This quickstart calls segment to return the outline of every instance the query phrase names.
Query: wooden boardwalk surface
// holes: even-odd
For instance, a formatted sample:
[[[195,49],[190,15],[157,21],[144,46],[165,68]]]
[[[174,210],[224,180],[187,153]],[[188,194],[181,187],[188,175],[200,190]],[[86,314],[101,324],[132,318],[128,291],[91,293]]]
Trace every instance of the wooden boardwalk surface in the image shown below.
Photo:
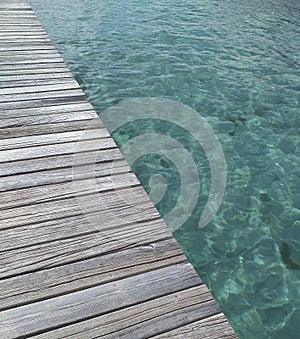
[[[23,0],[0,0],[0,210],[0,338],[96,338],[236,338],[235,334],[209,292],[185,257],[109,135],[40,24],[27,2]],[[96,160],[92,171],[89,163],[91,158]],[[74,180],[74,160],[78,171]],[[99,206],[99,194],[105,206]],[[86,210],[82,208],[82,201],[87,202]],[[111,175],[111,163],[115,166]],[[94,190],[91,181],[97,184]]]

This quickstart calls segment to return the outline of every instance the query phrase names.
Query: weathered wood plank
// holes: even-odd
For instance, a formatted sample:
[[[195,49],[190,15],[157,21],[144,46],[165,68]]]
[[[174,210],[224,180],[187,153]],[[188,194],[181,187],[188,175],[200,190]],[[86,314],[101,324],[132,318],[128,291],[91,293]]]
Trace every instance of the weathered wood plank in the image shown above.
[[[46,92],[32,93],[24,93],[5,95],[0,96],[0,103],[5,103],[21,101],[30,101],[34,100],[51,99],[55,99],[75,96],[84,96],[84,95],[81,89],[78,89],[74,88],[76,89],[62,90],[55,90]]]
[[[151,243],[169,238],[170,234],[163,226],[162,221],[158,219],[150,221],[146,218],[143,219],[142,212],[136,217],[132,216],[131,223],[120,225],[120,223],[115,227],[104,224],[103,230],[95,223],[97,219],[94,219],[94,224],[90,223],[85,225],[88,227],[85,233],[56,239],[51,242],[43,242],[11,250],[7,253],[6,251],[1,252],[1,259],[0,276],[1,280],[10,278],[29,273],[32,273],[52,267],[56,267],[73,263],[100,256],[106,253],[114,252],[140,244]],[[64,269],[68,270],[67,265]]]
[[[18,52],[25,51],[41,51],[51,49],[51,50],[55,50],[54,46],[50,43],[47,42],[44,46],[44,44],[40,45],[35,45],[21,44],[17,45],[17,44],[9,46],[10,45],[7,45],[4,47],[0,45],[0,52],[10,52],[14,51]],[[22,26],[18,26],[18,29],[33,29],[38,26],[29,25],[27,25]],[[0,29],[3,29],[4,26],[3,25],[1,26],[0,24]],[[5,25],[5,27],[9,28],[9,25]]]
[[[51,106],[56,106],[61,105],[61,106],[73,104],[88,104],[85,96],[82,91],[79,95],[75,96],[71,96],[67,95],[60,97],[49,98],[30,100],[16,101],[6,102],[1,104],[2,111],[1,112],[8,110],[13,110],[33,108],[39,108]]]
[[[30,126],[38,126],[41,128],[45,125],[64,123],[79,121],[88,121],[98,119],[95,121],[95,125],[102,126],[101,121],[97,117],[94,111],[90,110],[91,111],[86,111],[75,111],[70,114],[70,113],[45,114],[33,115],[17,117],[13,117],[13,113],[11,118],[6,118],[8,117],[3,118],[0,113],[0,129],[3,128],[11,129],[12,128],[26,128]],[[52,132],[50,125],[48,129]],[[46,134],[45,132],[41,134]]]
[[[103,139],[96,139],[84,141],[79,140],[72,142],[58,144],[30,147],[26,148],[26,152],[22,149],[13,149],[2,151],[0,151],[0,163],[29,159],[33,159],[58,155],[65,155],[80,151],[81,152],[94,151],[104,149],[109,149],[116,148],[116,144],[111,138],[107,138],[103,144]]]
[[[74,167],[50,170],[46,171],[25,173],[25,174],[10,175],[6,177],[1,177],[0,188],[0,192],[7,192],[13,190],[18,190],[33,187],[73,181],[92,178],[105,175],[108,176],[113,173],[126,173],[129,170],[127,166],[121,166],[120,163],[116,164],[117,163],[108,162],[104,164],[99,162],[95,164],[77,166],[76,169],[79,173],[74,172]],[[112,178],[108,177],[107,179],[96,180],[97,185],[103,185],[105,188],[105,180],[110,184],[117,184],[120,178],[116,177]],[[137,183],[132,177],[132,181],[126,181],[130,179],[124,174],[123,175],[121,181],[125,185],[136,185]],[[109,185],[107,189],[113,189],[113,186]]]
[[[20,117],[25,117],[41,115],[41,114],[46,115],[65,113],[74,114],[78,112],[84,112],[89,111],[94,109],[91,104],[86,101],[80,102],[73,102],[75,103],[64,102],[64,104],[56,105],[52,103],[48,103],[48,102],[43,105],[31,107],[27,107],[27,105],[24,107],[17,107],[16,109],[12,108],[10,109],[6,109],[2,108],[0,112],[0,118],[2,119]],[[98,115],[93,111],[95,116]]]
[[[72,181],[68,180],[62,176],[61,183],[50,184],[31,187],[20,190],[13,190],[0,192],[0,210],[14,207],[27,205],[35,203],[48,201],[75,196],[75,194],[93,194],[103,189],[95,186],[95,178],[107,176],[119,173],[126,173],[130,172],[130,168],[125,161],[120,151],[116,147],[115,149],[93,152],[86,152],[81,154],[80,158],[74,159],[74,155],[61,156],[58,160],[56,156],[48,158],[36,159],[36,163],[33,161],[24,164],[29,168],[28,172],[34,172],[35,165],[42,173],[49,173],[44,169],[49,170],[56,169],[65,170],[64,175],[69,176]],[[15,167],[14,171],[22,174],[27,169],[15,168],[18,166],[22,167],[23,163],[18,162],[12,163]],[[3,167],[11,164],[6,162]],[[74,181],[81,180],[79,184]],[[62,172],[56,171],[56,175]],[[74,186],[76,184],[76,192]]]
[[[12,74],[18,72],[17,74],[25,74],[30,71],[34,72],[38,72],[42,74],[45,70],[57,69],[58,68],[62,69],[67,72],[69,71],[65,64],[65,63],[60,60],[56,62],[45,62],[45,60],[42,60],[44,61],[33,63],[26,63],[26,62],[23,64],[19,63],[17,68],[14,64],[3,64],[0,71],[0,75]]]
[[[47,202],[42,202],[1,211],[1,229],[7,229],[64,218],[81,215],[82,213],[89,214],[99,212],[102,216],[103,220],[98,220],[97,224],[116,222],[113,218],[119,219],[117,220],[121,225],[125,222],[132,222],[140,219],[139,211],[145,214],[142,217],[143,220],[152,219],[159,216],[151,202],[146,199],[140,187],[124,183],[124,189],[113,190],[100,192],[89,195],[82,195],[78,194],[75,198],[73,197],[63,199],[59,198],[53,201]]]
[[[16,32],[4,33],[2,32],[0,36],[0,44],[3,44],[3,41],[14,39],[14,40],[25,39],[33,38],[34,39],[38,38],[39,39],[43,39],[44,37],[48,38],[48,34],[47,36],[46,32],[40,31],[42,32],[23,32],[23,33],[14,31]],[[1,17],[0,19],[1,21]]]
[[[0,33],[9,33],[20,32],[24,32],[24,29],[20,28],[20,26],[8,25],[0,25]],[[28,32],[45,32],[45,30],[38,25],[35,25],[35,26],[31,28],[27,25],[25,25],[24,28],[28,29]]]
[[[19,306],[54,297],[98,285],[106,283],[167,266],[180,263],[186,261],[185,257],[177,244],[173,239],[169,239],[147,244],[143,244],[144,239],[140,239],[140,242],[135,244],[134,247],[100,255],[86,260],[72,263],[67,266],[60,266],[22,275],[1,281],[0,296],[1,303],[0,310]]]
[[[0,86],[4,86],[9,87],[15,85],[15,86],[19,86],[24,84],[25,86],[29,83],[40,82],[52,80],[57,80],[58,82],[62,80],[63,79],[68,79],[72,78],[72,76],[70,72],[61,72],[57,73],[53,72],[55,73],[33,74],[27,74],[21,75],[19,74],[7,76],[0,75]]]
[[[30,75],[47,76],[50,74],[56,75],[56,73],[68,73],[69,71],[65,66],[64,64],[60,63],[59,63],[52,68],[44,65],[39,68],[35,69],[12,69],[14,68],[8,69],[4,69],[0,70],[0,76],[6,76],[4,77],[13,76],[25,76]]]
[[[212,301],[212,297],[203,284],[199,286],[194,287],[136,305],[121,310],[65,327],[43,334],[37,336],[39,339],[52,337],[57,339],[68,338],[74,338],[91,339],[96,337],[107,338],[124,338],[133,339],[145,338],[145,329],[147,329],[147,338],[158,333],[167,331],[194,321],[208,317],[210,315],[214,316],[219,310]],[[196,336],[192,338],[209,338],[205,336],[199,337]]]
[[[40,77],[36,79],[28,79],[24,78],[20,80],[20,79],[15,80],[11,76],[9,81],[4,81],[4,77],[0,75],[0,90],[2,93],[2,90],[6,89],[6,91],[10,88],[14,88],[18,90],[20,88],[24,88],[25,90],[29,87],[38,86],[36,87],[43,86],[47,86],[51,85],[56,86],[62,84],[70,84],[74,85],[76,83],[77,87],[79,85],[78,84],[73,77],[72,79],[69,74],[65,72],[65,77],[54,76],[46,77],[40,75]]]
[[[38,66],[42,64],[47,64],[64,63],[63,59],[60,57],[55,56],[53,57],[50,56],[46,58],[38,58],[31,60],[18,60],[12,61],[8,59],[6,62],[2,62],[3,67],[13,67],[13,65],[15,69],[17,68],[26,66],[27,68],[33,66]]]
[[[159,335],[150,338],[154,339],[175,339],[188,338],[192,339],[199,338],[222,339],[237,339],[237,336],[228,322],[224,314],[220,313],[215,315],[208,318],[203,319],[184,326],[181,326],[175,329]]]
[[[89,129],[91,130],[80,129],[76,131],[65,132],[59,133],[47,133],[42,135],[38,135],[26,136],[16,138],[0,139],[0,150],[2,151],[14,149],[28,148],[32,148],[34,146],[50,145],[55,144],[66,143],[75,141],[79,141],[95,139],[104,138],[109,138],[110,136],[107,130],[101,125],[100,121],[94,126],[98,129]]]
[[[90,120],[85,120],[84,126],[81,121],[72,121],[62,122],[49,124],[22,126],[24,127],[10,127],[0,128],[0,139],[19,138],[19,137],[49,134],[68,132],[75,131],[83,130],[85,128],[89,130],[99,128],[103,128],[103,126],[97,118]]]
[[[0,56],[0,61],[2,65],[16,63],[16,69],[18,63],[22,63],[23,64],[28,62],[29,61],[34,62],[38,59],[38,62],[43,61],[49,62],[47,61],[50,60],[61,61],[62,60],[57,53],[45,54],[41,53],[41,54],[21,55],[12,54],[10,55],[4,55]]]
[[[81,214],[69,216],[61,219],[58,218],[51,220],[38,223],[19,226],[18,230],[8,229],[0,232],[3,242],[1,245],[1,253],[3,257],[0,262],[7,265],[7,267],[1,267],[1,276],[17,274],[17,268],[23,272],[29,271],[33,264],[35,269],[44,267],[39,258],[43,257],[44,261],[48,260],[48,263],[55,264],[63,264],[62,258],[58,263],[53,258],[53,253],[52,249],[49,253],[41,253],[42,250],[51,247],[46,243],[52,243],[57,254],[61,254],[61,257],[66,253],[72,254],[68,248],[71,243],[70,239],[74,237],[83,239],[82,248],[83,252],[90,243],[89,240],[94,241],[90,238],[90,234],[110,236],[117,235],[115,240],[122,241],[122,236],[120,232],[124,232],[124,240],[127,232],[128,235],[135,231],[138,237],[144,232],[152,237],[150,238],[145,237],[144,241],[151,241],[160,240],[167,237],[168,233],[164,224],[157,214],[153,214],[150,207],[141,208],[129,207],[123,203],[124,206],[115,207],[110,211],[106,209],[99,210],[92,214]],[[121,214],[121,209],[125,206],[131,215],[129,219],[118,219]],[[23,256],[18,263],[14,262],[14,258],[9,255],[8,251],[19,257]],[[146,210],[149,215],[152,213],[151,218],[145,219],[143,214]],[[16,235],[14,239],[13,235],[14,231]],[[102,222],[98,220],[103,217]],[[76,254],[74,258],[79,258]],[[134,235],[135,241],[138,240]],[[77,239],[74,244],[78,243]],[[157,230],[161,227],[161,231]]]
[[[14,61],[17,63],[24,63],[23,61],[33,60],[50,59],[58,59],[62,60],[60,55],[59,55],[57,51],[48,49],[47,50],[43,50],[29,51],[26,53],[23,51],[13,50],[9,51],[1,52],[0,57],[1,64],[5,65],[6,64],[10,64],[14,63]]]
[[[66,90],[80,89],[80,88],[77,82],[73,79],[69,79],[68,81],[63,82],[59,82],[56,84],[45,85],[33,86],[27,86],[15,87],[9,88],[11,87],[3,88],[1,90],[1,96],[3,96],[4,101],[7,95],[8,99],[10,96],[14,96],[17,94],[30,94],[28,93],[40,94],[40,92],[48,92]]]
[[[19,174],[23,174],[42,171],[63,168],[72,168],[72,166],[80,166],[92,164],[96,164],[100,162],[110,162],[114,161],[114,166],[117,166],[116,161],[124,158],[118,148],[113,148],[87,152],[81,152],[79,157],[77,153],[62,155],[57,155],[39,158],[14,161],[10,162],[0,163],[0,176],[10,176]],[[97,171],[97,167],[95,167],[95,171]],[[102,166],[106,166],[103,163]]]
[[[105,313],[156,298],[174,292],[193,287],[199,284],[199,280],[195,275],[193,270],[190,264],[184,263],[166,267],[103,285],[90,288],[86,290],[76,292],[21,307],[1,312],[0,323],[0,332],[2,338],[17,336],[24,336],[40,332],[49,328],[53,328],[76,322],[82,319],[98,316]]]

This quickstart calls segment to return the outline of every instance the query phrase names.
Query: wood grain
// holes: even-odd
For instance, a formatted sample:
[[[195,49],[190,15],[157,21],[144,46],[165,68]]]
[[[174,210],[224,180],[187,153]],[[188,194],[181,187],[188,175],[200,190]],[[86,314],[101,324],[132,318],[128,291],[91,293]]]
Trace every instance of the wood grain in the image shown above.
[[[33,305],[27,305],[1,312],[0,325],[0,333],[2,338],[31,335],[52,327],[53,328],[73,323],[82,319],[90,318],[149,300],[153,298],[176,292],[182,290],[193,287],[199,284],[199,279],[196,277],[191,269],[190,264],[183,263],[155,270],[103,285],[98,286],[43,301],[37,302]]]
[[[203,284],[186,290],[173,293],[144,303],[140,305],[133,306],[98,317],[65,327],[35,337],[40,339],[49,337],[62,338],[78,338],[91,339],[96,337],[111,338],[145,338],[145,329],[147,329],[147,335],[150,336],[159,332],[164,332],[197,320],[212,315],[209,319],[214,317],[213,315],[220,311],[214,303],[211,295],[207,290]],[[193,338],[208,338],[206,336]],[[111,324],[114,324],[113,331]]]

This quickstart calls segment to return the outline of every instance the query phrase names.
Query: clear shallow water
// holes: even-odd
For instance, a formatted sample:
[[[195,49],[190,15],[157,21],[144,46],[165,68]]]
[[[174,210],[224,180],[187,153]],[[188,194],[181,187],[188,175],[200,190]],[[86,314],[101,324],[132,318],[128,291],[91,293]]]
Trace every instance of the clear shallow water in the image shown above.
[[[193,214],[184,225],[174,234],[202,278],[207,284],[241,338],[300,338],[300,213],[299,135],[300,129],[300,2],[295,0],[279,1],[210,1],[204,0],[168,1],[126,1],[76,0],[70,1],[30,0],[33,7],[98,113],[124,99],[135,97],[165,97],[177,100],[192,107],[207,119],[221,142],[227,163],[228,179],[224,200],[216,217],[205,229],[200,230],[197,225],[210,188],[210,174],[207,160],[200,146],[183,130],[170,124],[162,126],[150,120],[147,127],[136,123],[119,130],[114,136],[120,146],[137,134],[160,130],[177,139],[188,149],[196,163],[202,183],[201,194]],[[168,192],[158,206],[162,215],[166,214],[176,202],[180,187],[180,179],[175,167],[168,160],[156,155],[142,157],[133,168],[148,191],[148,179],[154,173],[161,173],[167,180]]]

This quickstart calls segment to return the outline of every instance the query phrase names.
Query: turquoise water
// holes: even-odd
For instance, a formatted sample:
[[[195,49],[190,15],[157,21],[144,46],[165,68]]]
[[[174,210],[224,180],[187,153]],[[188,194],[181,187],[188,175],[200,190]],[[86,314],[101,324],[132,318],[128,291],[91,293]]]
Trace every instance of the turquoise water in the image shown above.
[[[124,99],[138,97],[164,97],[176,100],[193,108],[208,121],[222,144],[227,164],[227,185],[222,205],[212,222],[202,230],[197,226],[210,189],[210,173],[206,157],[202,149],[189,134],[178,126],[149,120],[146,126],[137,122],[119,129],[113,136],[121,147],[131,137],[157,130],[179,140],[190,153],[196,163],[201,181],[201,193],[193,213],[183,226],[173,233],[201,277],[206,282],[240,338],[299,338],[300,328],[300,175],[299,171],[300,145],[300,3],[296,0],[239,1],[193,0],[174,1],[134,0],[123,1],[79,0],[67,1],[31,0],[34,9],[100,116],[101,112]],[[159,173],[166,178],[168,190],[157,206],[163,216],[175,205],[180,189],[180,178],[176,168],[170,161],[156,154],[141,157],[132,167],[149,193],[148,179],[152,174]]]

